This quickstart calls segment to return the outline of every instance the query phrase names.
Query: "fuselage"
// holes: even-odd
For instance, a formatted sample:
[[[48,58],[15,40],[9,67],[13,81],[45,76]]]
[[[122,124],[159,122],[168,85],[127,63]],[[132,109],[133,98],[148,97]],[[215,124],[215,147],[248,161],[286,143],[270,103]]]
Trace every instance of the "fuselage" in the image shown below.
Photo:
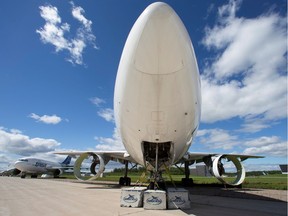
[[[46,174],[53,173],[52,167],[61,167],[61,164],[55,162],[49,161],[33,158],[22,158],[18,160],[17,160],[14,165],[15,167],[16,168],[22,172],[26,173],[37,174]]]
[[[116,123],[126,150],[135,161],[140,164],[146,166],[148,161],[156,156],[154,151],[157,151],[159,157],[168,165],[173,164],[180,160],[187,151],[198,128],[200,119],[201,102],[200,83],[198,68],[192,44],[186,28],[178,16],[171,7],[164,3],[154,3],[147,8],[140,16],[132,28],[125,44],[119,65],[115,87],[114,98],[114,107]]]

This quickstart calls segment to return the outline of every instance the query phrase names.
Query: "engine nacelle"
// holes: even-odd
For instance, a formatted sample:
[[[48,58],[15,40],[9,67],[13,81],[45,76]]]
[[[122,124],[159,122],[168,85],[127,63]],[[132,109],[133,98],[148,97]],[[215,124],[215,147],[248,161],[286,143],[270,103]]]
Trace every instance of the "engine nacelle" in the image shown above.
[[[104,158],[100,155],[92,153],[82,153],[77,159],[74,164],[74,173],[75,177],[79,180],[94,180],[97,178],[104,172],[105,168],[105,163],[106,165]],[[84,160],[90,158],[88,157],[93,156],[93,161],[90,167],[90,170],[93,175],[92,177],[87,179],[85,178],[81,175],[81,167],[82,163]],[[99,167],[97,171],[95,169],[98,164],[99,166]]]
[[[210,157],[208,161],[205,161],[206,164],[210,169],[211,174],[215,176],[218,180],[224,184],[235,186],[242,184],[243,180],[244,181],[246,173],[245,174],[245,170],[241,163],[237,158],[238,157],[227,155],[217,155],[216,157],[212,159]],[[221,161],[221,159],[225,159],[225,158],[229,161],[231,161],[234,165],[235,166],[237,175],[234,181],[230,182],[228,182],[225,180],[223,175],[225,171],[223,165]]]
[[[56,169],[53,173],[54,178],[57,177],[59,177],[63,172],[63,170],[61,169]]]

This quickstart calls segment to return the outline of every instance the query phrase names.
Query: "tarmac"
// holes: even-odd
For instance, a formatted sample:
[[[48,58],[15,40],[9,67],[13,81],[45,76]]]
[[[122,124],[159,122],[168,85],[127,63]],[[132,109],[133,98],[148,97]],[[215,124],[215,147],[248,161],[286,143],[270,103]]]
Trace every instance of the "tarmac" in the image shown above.
[[[255,216],[282,215],[287,215],[287,191],[277,190],[229,189],[221,188],[193,187],[189,189],[189,195],[191,202],[191,209],[187,210],[175,209],[177,210],[145,210],[142,208],[130,208],[120,207],[121,187],[114,183],[102,182],[85,183],[77,181],[69,181],[61,179],[56,180],[52,179],[31,179],[29,178],[23,179],[16,177],[0,177],[0,216],[32,216],[36,215],[49,216],[75,215],[120,216],[159,216],[174,215],[178,216],[191,215],[201,216],[210,215],[232,216],[243,215],[247,216],[251,215]]]

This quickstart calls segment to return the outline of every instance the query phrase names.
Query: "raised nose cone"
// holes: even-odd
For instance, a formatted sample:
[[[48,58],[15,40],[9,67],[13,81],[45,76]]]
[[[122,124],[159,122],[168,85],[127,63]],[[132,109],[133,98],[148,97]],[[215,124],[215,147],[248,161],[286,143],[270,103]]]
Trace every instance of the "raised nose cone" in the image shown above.
[[[185,53],[185,46],[190,46],[191,42],[186,30],[181,20],[171,7],[164,3],[154,3],[147,7],[136,22],[130,34],[136,34],[133,36],[137,41],[137,48],[136,48],[134,64],[136,69],[141,72],[149,74],[155,74],[159,75],[172,73],[180,70],[184,67],[183,52]],[[185,43],[188,37],[188,43]]]
[[[168,5],[165,3],[161,2],[157,2],[150,5],[144,10],[142,14],[145,16],[150,16],[149,19],[158,18],[167,18],[172,12],[173,14],[173,9]]]
[[[14,167],[18,169],[18,170],[22,170],[23,166],[23,162],[20,161],[16,161],[14,165]]]

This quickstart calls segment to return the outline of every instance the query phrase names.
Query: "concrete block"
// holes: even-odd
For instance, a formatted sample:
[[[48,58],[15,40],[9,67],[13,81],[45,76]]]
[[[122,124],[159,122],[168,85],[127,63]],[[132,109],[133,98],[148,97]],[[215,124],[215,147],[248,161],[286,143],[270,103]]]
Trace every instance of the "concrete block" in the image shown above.
[[[190,205],[189,194],[188,190],[187,190],[183,188],[168,188],[167,190],[168,208],[169,209],[190,209],[191,207]]]
[[[143,194],[146,189],[146,187],[133,187],[129,188],[123,188],[121,192],[121,196],[120,205],[122,207],[143,207]]]
[[[147,190],[144,192],[144,196],[143,205],[144,209],[146,209],[161,210],[166,209],[166,191],[158,190]]]

